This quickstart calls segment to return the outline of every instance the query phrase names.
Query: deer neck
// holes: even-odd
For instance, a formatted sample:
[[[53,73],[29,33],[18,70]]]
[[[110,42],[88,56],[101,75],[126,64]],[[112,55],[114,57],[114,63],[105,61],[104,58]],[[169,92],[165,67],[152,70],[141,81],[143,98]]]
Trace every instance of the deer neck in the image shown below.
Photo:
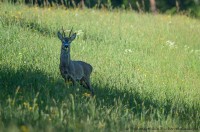
[[[60,58],[62,62],[63,62],[67,65],[65,66],[69,66],[70,64],[71,59],[70,54],[70,47],[67,52],[66,50],[62,48],[61,51],[61,58]]]

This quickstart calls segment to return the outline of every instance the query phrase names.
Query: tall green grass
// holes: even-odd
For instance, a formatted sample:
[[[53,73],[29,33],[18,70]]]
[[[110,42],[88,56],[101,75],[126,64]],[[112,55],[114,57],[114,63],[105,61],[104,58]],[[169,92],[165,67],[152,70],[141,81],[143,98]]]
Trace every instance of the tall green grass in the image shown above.
[[[200,22],[196,20],[183,16],[174,16],[143,14],[137,14],[133,12],[119,11],[114,11],[110,12],[103,10],[65,10],[54,8],[46,8],[30,7],[19,5],[13,5],[1,3],[0,8],[0,50],[0,130],[3,131],[19,130],[24,131],[36,131],[40,130],[45,131],[69,130],[106,131],[142,129],[199,129],[200,125],[200,101],[199,93],[200,79],[200,45],[199,47]],[[72,42],[71,55],[73,60],[82,60],[91,64],[94,68],[92,75],[92,85],[95,90],[95,98],[88,97],[88,91],[80,86],[73,87],[69,84],[65,84],[59,72],[59,61],[60,47],[61,43],[57,37],[56,32],[63,27],[67,30],[73,28],[78,34],[78,38]]]

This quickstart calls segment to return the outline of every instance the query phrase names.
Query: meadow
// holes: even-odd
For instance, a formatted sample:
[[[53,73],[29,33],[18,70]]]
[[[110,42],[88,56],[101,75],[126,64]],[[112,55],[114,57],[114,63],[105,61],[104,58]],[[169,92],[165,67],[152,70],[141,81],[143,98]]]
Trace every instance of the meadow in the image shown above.
[[[25,132],[32,131],[104,131],[161,130],[200,130],[200,36],[200,21],[185,16],[177,15],[165,15],[139,14],[135,12],[120,10],[106,11],[108,10],[83,9],[66,9],[55,7],[48,8],[30,7],[22,5],[13,5],[4,3],[0,3],[0,131],[21,131]],[[82,60],[91,64],[94,69],[91,78],[95,94],[94,97],[89,96],[89,92],[80,86],[73,86],[64,83],[59,71],[59,59],[61,42],[57,37],[57,33],[62,27],[67,31],[73,28],[78,33],[78,37],[71,43],[71,56],[73,60]]]

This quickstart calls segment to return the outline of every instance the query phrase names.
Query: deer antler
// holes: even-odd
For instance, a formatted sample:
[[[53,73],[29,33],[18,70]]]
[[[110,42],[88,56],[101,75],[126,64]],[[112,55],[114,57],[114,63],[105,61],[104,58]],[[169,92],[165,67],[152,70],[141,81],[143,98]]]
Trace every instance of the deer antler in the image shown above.
[[[69,37],[70,37],[73,30],[73,26],[71,30],[70,29]]]
[[[62,33],[65,38],[66,36],[63,26],[62,29],[63,33]]]

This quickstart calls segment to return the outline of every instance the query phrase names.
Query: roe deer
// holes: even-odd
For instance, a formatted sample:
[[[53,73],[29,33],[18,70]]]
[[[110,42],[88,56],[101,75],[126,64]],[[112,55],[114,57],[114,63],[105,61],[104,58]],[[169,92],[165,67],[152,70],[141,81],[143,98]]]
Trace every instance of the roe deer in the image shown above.
[[[72,81],[73,85],[75,85],[76,81],[80,81],[78,82],[85,88],[90,90],[91,92],[92,97],[94,94],[93,88],[91,87],[90,80],[90,76],[92,72],[92,68],[93,69],[91,65],[85,62],[81,61],[75,61],[71,60],[70,55],[70,45],[72,41],[76,38],[76,33],[73,33],[72,35],[72,29],[71,29],[68,37],[66,37],[66,35],[64,31],[64,29],[62,29],[62,35],[60,31],[57,32],[58,37],[61,41],[62,42],[60,58],[60,62],[59,69],[60,67],[60,72],[65,81],[65,82],[70,81]]]

